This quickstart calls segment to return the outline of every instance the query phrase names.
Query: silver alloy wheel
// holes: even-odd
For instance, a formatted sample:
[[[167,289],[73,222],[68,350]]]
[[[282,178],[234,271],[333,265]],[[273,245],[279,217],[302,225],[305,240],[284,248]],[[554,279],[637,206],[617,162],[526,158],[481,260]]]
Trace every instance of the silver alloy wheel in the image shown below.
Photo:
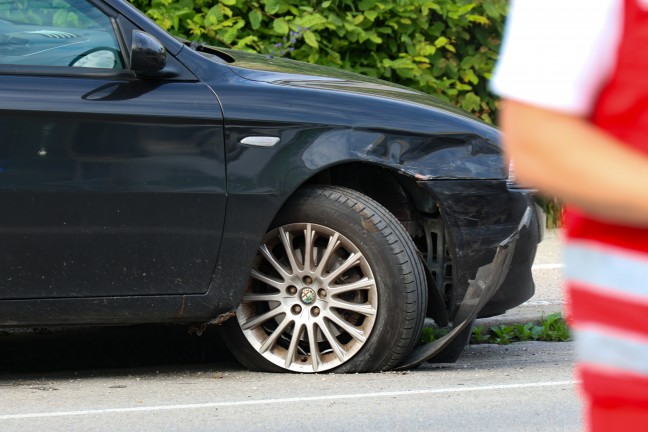
[[[340,233],[324,226],[310,223],[297,223],[280,226],[266,234],[254,263],[250,281],[241,304],[237,310],[237,318],[244,335],[255,350],[277,366],[296,372],[319,372],[329,370],[346,362],[360,350],[367,340],[374,326],[378,304],[376,282],[366,258],[355,245]]]

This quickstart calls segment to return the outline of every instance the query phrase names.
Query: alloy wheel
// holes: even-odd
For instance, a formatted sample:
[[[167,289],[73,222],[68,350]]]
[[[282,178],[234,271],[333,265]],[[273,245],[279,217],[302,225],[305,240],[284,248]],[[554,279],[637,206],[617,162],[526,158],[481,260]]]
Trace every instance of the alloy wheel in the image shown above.
[[[268,360],[285,369],[297,372],[319,372],[329,370],[346,362],[362,348],[374,327],[378,304],[378,293],[373,273],[365,256],[350,240],[335,230],[314,223],[295,223],[278,227],[267,233],[260,247],[251,272],[251,279],[237,313],[237,319],[245,337],[256,351]]]

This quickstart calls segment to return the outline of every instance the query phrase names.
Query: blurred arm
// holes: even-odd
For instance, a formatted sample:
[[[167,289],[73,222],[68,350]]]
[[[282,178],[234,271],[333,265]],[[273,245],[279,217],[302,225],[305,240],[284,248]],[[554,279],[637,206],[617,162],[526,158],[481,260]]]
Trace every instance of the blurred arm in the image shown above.
[[[517,176],[521,183],[532,185],[545,193],[563,199],[593,217],[623,224],[648,226],[648,157],[624,145],[613,137],[592,125],[582,117],[505,99],[500,115],[500,120],[504,133],[505,151],[514,162]]]

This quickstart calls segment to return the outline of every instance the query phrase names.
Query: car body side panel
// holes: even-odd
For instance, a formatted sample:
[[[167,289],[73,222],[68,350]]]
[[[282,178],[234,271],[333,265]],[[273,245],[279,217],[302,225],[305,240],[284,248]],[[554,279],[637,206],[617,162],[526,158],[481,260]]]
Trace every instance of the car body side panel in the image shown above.
[[[5,211],[0,213],[2,247],[0,262],[0,299],[70,298],[199,293],[206,293],[216,261],[225,212],[225,171],[221,112],[216,98],[208,87],[198,82],[178,82],[160,83],[106,78],[21,76],[0,75],[0,201]]]

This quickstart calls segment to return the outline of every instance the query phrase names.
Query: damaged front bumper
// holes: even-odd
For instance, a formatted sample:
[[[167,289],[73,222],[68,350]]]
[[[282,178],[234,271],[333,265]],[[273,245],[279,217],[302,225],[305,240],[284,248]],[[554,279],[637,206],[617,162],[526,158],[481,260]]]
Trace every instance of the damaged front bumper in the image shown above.
[[[528,215],[528,228],[521,230],[504,279],[490,299],[479,312],[478,317],[497,315],[524,302],[533,296],[535,288],[531,270],[538,243],[543,239],[545,219],[544,212],[535,202],[533,191],[511,187],[505,180],[431,180],[418,182],[420,194],[415,198],[419,211],[425,214],[440,213],[443,222],[444,244],[451,263],[451,271],[446,270],[446,276],[451,283],[451,289],[445,288],[444,292],[450,320],[453,320],[466,293],[470,280],[474,280],[478,269],[492,262],[499,245],[516,230],[524,216]]]
[[[400,364],[397,370],[401,370],[414,367],[425,361],[432,359],[446,349],[460,333],[469,328],[479,313],[501,287],[508,275],[517,245],[523,233],[529,230],[532,211],[529,207],[523,215],[519,225],[514,232],[499,244],[492,262],[479,268],[476,273],[475,279],[471,280],[452,323],[452,330],[441,338],[428,344],[417,347],[409,354],[405,361]]]
[[[534,284],[531,271],[538,243],[543,239],[546,219],[543,210],[535,203],[533,191],[512,187],[504,181],[492,180],[433,180],[418,182],[422,193],[415,197],[418,209],[424,214],[433,215],[440,213],[444,237],[443,246],[449,255],[452,269],[450,273],[452,298],[445,298],[450,325],[450,332],[436,341],[416,347],[397,369],[407,369],[437,357],[463,332],[470,327],[476,318],[499,314],[528,300],[534,294]],[[444,326],[448,321],[438,324]]]

